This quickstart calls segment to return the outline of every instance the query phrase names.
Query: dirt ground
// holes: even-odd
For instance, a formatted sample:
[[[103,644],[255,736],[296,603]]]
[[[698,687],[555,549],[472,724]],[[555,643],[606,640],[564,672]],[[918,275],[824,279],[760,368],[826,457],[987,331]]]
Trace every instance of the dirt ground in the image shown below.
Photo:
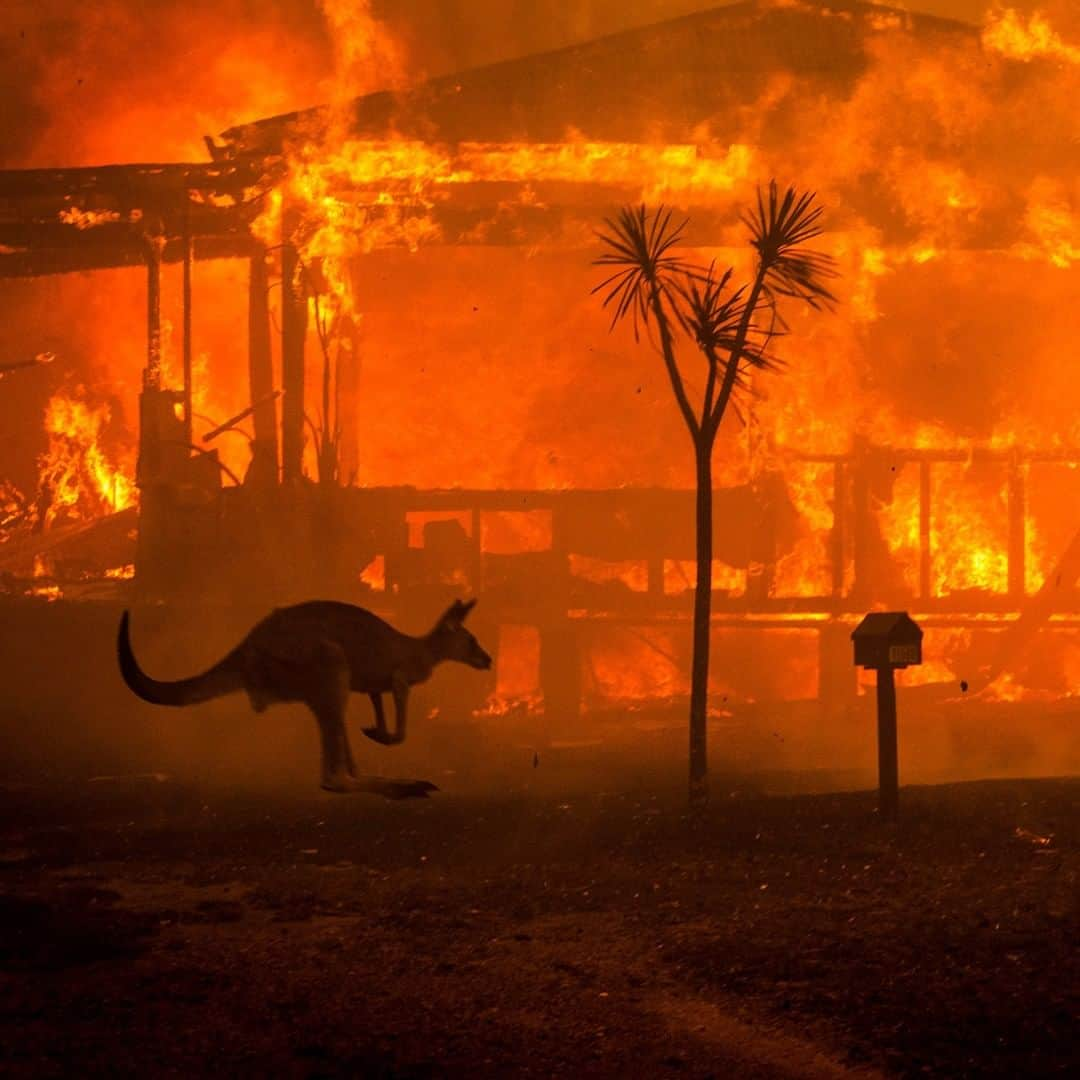
[[[320,1077],[645,1077],[1038,1076],[1070,1073],[1078,1064],[1078,811],[1080,780],[991,781],[904,789],[899,827],[878,823],[873,792],[763,797],[733,780],[715,778],[710,810],[690,821],[678,786],[583,793],[506,791],[470,798],[448,789],[425,801],[389,803],[372,797],[211,789],[150,776],[8,785],[0,792],[0,1071],[7,1075],[234,1075]]]

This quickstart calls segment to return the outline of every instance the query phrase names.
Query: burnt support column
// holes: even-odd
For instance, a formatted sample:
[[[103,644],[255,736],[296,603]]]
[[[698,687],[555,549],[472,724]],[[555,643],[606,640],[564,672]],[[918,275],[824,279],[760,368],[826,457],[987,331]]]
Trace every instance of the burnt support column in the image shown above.
[[[135,560],[137,582],[143,591],[157,591],[164,580],[166,541],[169,518],[166,507],[164,488],[169,458],[174,458],[181,452],[186,459],[187,451],[181,447],[169,447],[166,442],[176,438],[183,430],[173,414],[174,395],[162,389],[161,350],[161,265],[165,239],[161,233],[147,233],[145,251],[147,272],[147,356],[139,402],[139,446],[136,470],[136,483],[140,490],[139,526]]]
[[[164,236],[147,234],[145,250],[147,274],[147,355],[139,406],[140,419],[139,450],[136,472],[136,484],[143,490],[161,475],[162,467],[162,435],[161,306],[161,266]]]
[[[282,476],[286,485],[302,479],[305,417],[305,342],[307,327],[307,308],[303,285],[300,279],[300,262],[297,251],[291,240],[296,218],[294,213],[286,212],[283,218],[282,275],[282,379],[284,392],[282,411]]]
[[[165,240],[161,234],[146,236],[147,294],[147,360],[143,382],[144,389],[161,389],[161,263]]]
[[[278,480],[278,445],[268,295],[269,287],[265,251],[260,245],[251,256],[249,265],[248,343],[249,385],[253,411],[254,443],[252,447],[253,459],[251,465],[253,478],[259,486],[273,486]]]
[[[184,437],[188,445],[192,443],[193,414],[192,409],[193,385],[192,294],[192,275],[194,256],[194,243],[190,228],[189,216],[185,210],[184,223],[183,248],[182,310],[183,390]]]

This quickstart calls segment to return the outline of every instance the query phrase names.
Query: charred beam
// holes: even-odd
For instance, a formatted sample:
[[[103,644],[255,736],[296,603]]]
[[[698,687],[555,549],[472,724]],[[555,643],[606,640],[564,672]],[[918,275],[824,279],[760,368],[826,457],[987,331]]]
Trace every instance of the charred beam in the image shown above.
[[[216,427],[205,433],[201,438],[204,443],[212,441],[222,434],[234,429],[247,418],[258,414],[259,410],[268,405],[272,405],[280,395],[280,391],[272,391],[266,397],[254,403]]]
[[[97,239],[67,247],[36,247],[0,253],[0,279],[32,277],[139,266],[145,263],[145,247],[141,238],[129,233],[120,242],[103,242]],[[231,233],[218,236],[194,238],[194,260],[249,256],[256,244],[255,240],[245,231],[241,233]],[[163,264],[182,262],[184,247],[179,239],[166,241],[160,257]]]

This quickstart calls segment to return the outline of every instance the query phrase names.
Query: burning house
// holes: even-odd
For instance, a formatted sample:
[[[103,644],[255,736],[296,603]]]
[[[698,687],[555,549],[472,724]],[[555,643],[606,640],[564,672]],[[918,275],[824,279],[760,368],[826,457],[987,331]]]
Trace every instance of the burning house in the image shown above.
[[[1080,72],[1076,49],[1003,17],[981,29],[851,0],[782,0],[732,5],[546,53],[232,127],[207,138],[204,162],[16,170],[0,173],[0,275],[10,287],[8,318],[30,355],[54,346],[33,336],[63,321],[97,360],[94,386],[83,370],[50,398],[40,473],[31,486],[8,483],[0,558],[11,594],[66,601],[130,590],[141,604],[258,609],[324,592],[408,619],[459,593],[475,593],[499,649],[494,680],[470,705],[480,715],[546,713],[549,733],[575,729],[580,708],[654,707],[687,694],[693,547],[692,462],[657,358],[628,332],[611,333],[594,296],[597,225],[622,204],[666,203],[685,217],[699,259],[748,266],[739,213],[771,175],[815,189],[828,210],[826,245],[841,263],[843,319],[799,315],[781,349],[788,370],[754,385],[720,432],[717,469],[713,712],[717,723],[749,725],[812,701],[816,741],[861,695],[848,635],[867,609],[903,606],[926,628],[925,663],[904,678],[934,716],[1001,710],[1036,699],[1064,731],[1080,681],[1080,522],[1075,384],[1062,364],[1075,333],[1068,314],[1077,285],[1076,118],[1065,105]],[[979,700],[958,699],[963,678]]]

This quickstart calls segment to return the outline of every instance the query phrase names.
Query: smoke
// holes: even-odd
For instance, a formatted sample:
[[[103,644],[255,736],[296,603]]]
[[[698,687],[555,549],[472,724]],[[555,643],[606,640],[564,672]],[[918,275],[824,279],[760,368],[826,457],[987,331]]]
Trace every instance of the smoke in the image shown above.
[[[76,5],[67,0],[18,0],[4,12],[8,30],[0,56],[6,100],[0,123],[1,163],[6,167],[74,166],[116,162],[201,160],[207,157],[201,137],[240,121],[321,101],[332,66],[324,24],[309,1],[285,0],[263,5],[249,0],[108,0],[90,5]]]

